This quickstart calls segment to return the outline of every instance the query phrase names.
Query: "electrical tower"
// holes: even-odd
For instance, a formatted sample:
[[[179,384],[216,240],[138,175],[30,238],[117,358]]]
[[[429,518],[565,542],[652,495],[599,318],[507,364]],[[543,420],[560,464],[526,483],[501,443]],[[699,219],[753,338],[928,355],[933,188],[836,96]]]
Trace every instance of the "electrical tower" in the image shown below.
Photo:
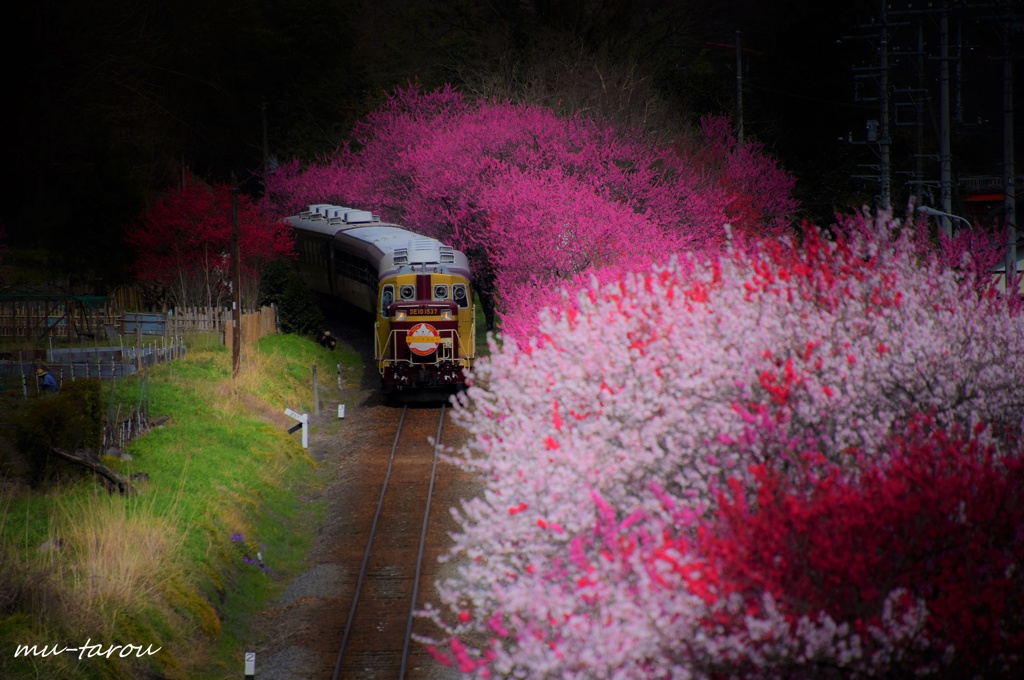
[[[970,211],[977,222],[994,215],[1010,230],[1006,262],[1016,259],[1016,203],[1022,178],[1015,171],[1014,137],[1015,95],[1013,62],[1020,57],[1021,34],[1024,30],[1024,4],[1018,0],[905,2],[891,4],[880,0],[878,17],[858,27],[854,38],[867,41],[874,53],[870,65],[853,68],[854,100],[877,106],[866,122],[863,137],[850,133],[847,141],[870,148],[873,162],[862,164],[869,172],[853,176],[878,186],[878,207],[887,208],[904,192],[938,219],[944,234],[952,235],[955,224],[971,223],[960,215]],[[953,144],[970,136],[996,139],[1002,149],[1000,161],[992,160],[992,166],[974,167]],[[977,87],[983,77],[996,78],[977,57],[981,53],[990,62],[1002,62],[1001,76],[983,91],[986,95],[1001,91],[1002,101],[963,96],[965,84]],[[982,197],[990,202],[979,208]],[[971,62],[964,57],[969,53],[975,57]],[[905,180],[894,185],[894,176]]]

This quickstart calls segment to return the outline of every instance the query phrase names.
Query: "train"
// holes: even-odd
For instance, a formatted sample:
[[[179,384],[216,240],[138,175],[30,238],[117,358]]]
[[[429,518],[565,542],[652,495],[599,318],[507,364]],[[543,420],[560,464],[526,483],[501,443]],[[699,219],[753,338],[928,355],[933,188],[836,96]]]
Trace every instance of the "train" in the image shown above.
[[[284,220],[295,233],[299,275],[310,289],[329,298],[342,300],[374,316],[374,353],[383,391],[388,394],[464,386],[476,352],[476,314],[469,261],[464,253],[436,239],[418,234],[400,225],[384,222],[370,211],[329,204],[315,204]]]

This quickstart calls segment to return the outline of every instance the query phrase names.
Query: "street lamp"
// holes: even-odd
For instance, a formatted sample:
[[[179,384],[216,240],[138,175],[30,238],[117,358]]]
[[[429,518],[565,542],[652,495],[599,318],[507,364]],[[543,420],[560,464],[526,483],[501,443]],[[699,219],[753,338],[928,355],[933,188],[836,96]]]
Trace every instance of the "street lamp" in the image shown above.
[[[957,220],[964,223],[968,229],[974,226],[966,218],[939,210],[928,206],[920,206],[916,208],[918,212],[926,216],[940,217]]]

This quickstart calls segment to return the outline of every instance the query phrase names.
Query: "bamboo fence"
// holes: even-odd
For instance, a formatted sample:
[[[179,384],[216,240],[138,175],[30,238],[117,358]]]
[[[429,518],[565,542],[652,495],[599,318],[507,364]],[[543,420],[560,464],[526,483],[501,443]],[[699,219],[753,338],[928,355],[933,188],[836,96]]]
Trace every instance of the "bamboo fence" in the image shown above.
[[[119,325],[120,311],[107,304],[91,308],[76,297],[70,296],[63,298],[37,298],[0,300],[0,338],[25,339],[40,339],[50,337],[74,340],[108,336]]]

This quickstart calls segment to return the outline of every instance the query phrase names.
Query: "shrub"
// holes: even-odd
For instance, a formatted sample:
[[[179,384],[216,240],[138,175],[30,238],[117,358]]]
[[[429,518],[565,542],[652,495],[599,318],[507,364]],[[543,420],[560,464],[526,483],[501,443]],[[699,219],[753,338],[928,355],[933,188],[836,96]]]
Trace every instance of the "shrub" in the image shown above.
[[[261,293],[260,305],[277,304],[280,332],[311,336],[318,335],[324,328],[324,316],[318,305],[314,294],[308,288],[295,270],[291,262],[287,260],[276,260],[268,265],[263,273],[260,287]]]
[[[732,661],[754,667],[759,657],[776,657],[775,671],[804,676],[843,659],[842,646],[861,651],[845,655],[849,667],[866,673],[910,674],[941,669],[945,677],[1003,677],[1024,653],[1024,578],[1017,567],[1024,554],[1024,508],[1019,500],[1024,489],[1024,458],[997,456],[994,448],[954,428],[952,433],[937,427],[932,417],[922,416],[908,424],[906,435],[894,437],[885,461],[867,465],[854,479],[839,468],[809,484],[799,485],[768,463],[753,468],[756,490],[751,503],[742,485],[719,495],[716,518],[699,529],[696,552],[704,557],[702,568],[718,572],[718,603],[734,595],[745,618],[726,619],[725,629],[742,641],[743,656]],[[803,619],[833,622],[837,633],[804,659],[788,657],[771,648],[794,639]],[[763,599],[771,598],[782,625],[772,639],[752,636],[748,618],[765,617]],[[894,607],[904,627],[895,640],[891,634],[880,636]]]
[[[102,443],[102,428],[105,413],[101,395],[101,382],[97,379],[81,379],[71,382],[67,382],[57,394],[35,400],[16,424],[16,441],[19,449],[29,460],[32,483],[37,485],[45,480],[49,473],[57,469],[57,459],[50,450],[57,448],[72,451],[79,449],[89,449],[98,453]]]

